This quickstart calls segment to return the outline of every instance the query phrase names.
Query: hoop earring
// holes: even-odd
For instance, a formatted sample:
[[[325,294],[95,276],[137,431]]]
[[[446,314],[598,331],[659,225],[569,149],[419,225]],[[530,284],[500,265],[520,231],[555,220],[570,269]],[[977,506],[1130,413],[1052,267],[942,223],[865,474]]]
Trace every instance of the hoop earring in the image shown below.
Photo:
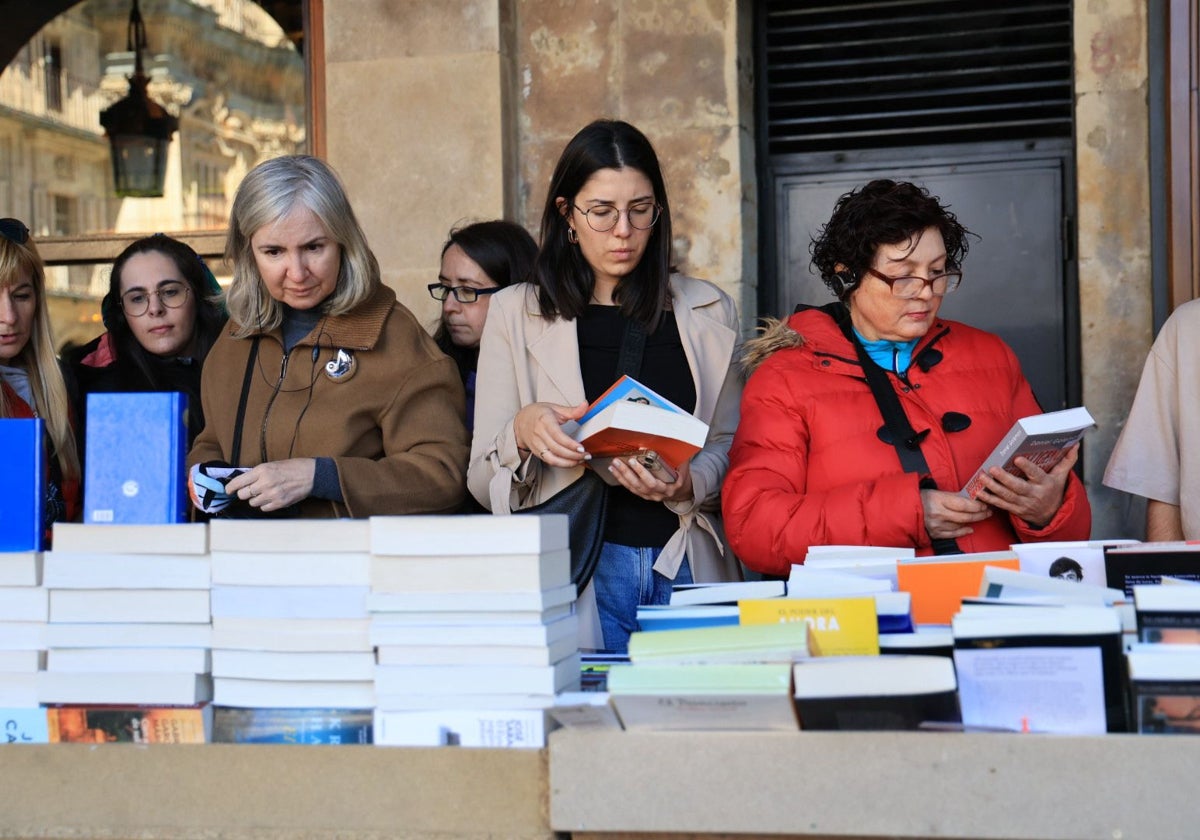
[[[574,228],[568,226],[567,235],[568,242],[572,244],[578,244],[578,237],[576,232]]]

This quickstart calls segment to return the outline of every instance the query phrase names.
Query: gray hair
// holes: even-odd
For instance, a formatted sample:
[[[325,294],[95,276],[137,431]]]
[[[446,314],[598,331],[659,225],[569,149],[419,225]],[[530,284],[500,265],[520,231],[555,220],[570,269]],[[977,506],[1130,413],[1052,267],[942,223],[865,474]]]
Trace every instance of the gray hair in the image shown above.
[[[259,164],[247,174],[239,187],[232,206],[225,258],[233,267],[233,279],[226,293],[226,307],[235,324],[234,335],[243,337],[257,331],[274,329],[282,324],[283,306],[268,294],[258,270],[250,239],[259,229],[284,217],[299,204],[311,211],[340,249],[339,274],[334,292],[321,306],[328,315],[344,315],[369,298],[381,284],[379,265],[368,244],[338,177],[329,165],[317,158],[305,155],[291,155],[270,159]]]

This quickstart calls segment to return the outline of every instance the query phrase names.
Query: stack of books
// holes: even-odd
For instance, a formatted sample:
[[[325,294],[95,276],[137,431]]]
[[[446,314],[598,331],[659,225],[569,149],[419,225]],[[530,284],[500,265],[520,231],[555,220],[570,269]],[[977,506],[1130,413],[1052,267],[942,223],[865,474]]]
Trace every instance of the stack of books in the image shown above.
[[[0,555],[0,709],[37,708],[37,673],[45,666],[45,631],[48,614],[47,592],[41,587],[43,555],[38,551],[2,551]]]
[[[213,641],[214,741],[370,742],[369,712],[374,704],[374,660],[369,639],[366,603],[369,578],[369,526],[365,520],[215,520],[210,523]]]
[[[55,524],[52,551],[44,553],[44,587],[48,590],[49,620],[46,630],[47,652],[46,670],[38,675],[38,700],[44,704],[125,704],[141,706],[193,706],[211,698],[209,646],[209,562],[206,526],[199,524],[136,525]]]
[[[371,519],[371,640],[377,649],[375,739],[377,744],[542,747],[545,742],[545,709],[553,705],[557,693],[580,688],[576,590],[571,580],[566,516],[458,516],[450,526],[446,517],[375,517]]]

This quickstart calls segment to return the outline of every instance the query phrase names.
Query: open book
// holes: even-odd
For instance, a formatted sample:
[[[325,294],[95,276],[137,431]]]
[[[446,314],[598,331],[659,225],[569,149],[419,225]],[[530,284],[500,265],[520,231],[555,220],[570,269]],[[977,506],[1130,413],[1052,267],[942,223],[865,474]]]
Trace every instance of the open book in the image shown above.
[[[1084,406],[1019,419],[960,491],[960,495],[974,499],[983,486],[982,478],[994,465],[1020,478],[1025,474],[1013,463],[1017,457],[1025,457],[1044,470],[1049,471],[1065,457],[1067,450],[1082,438],[1086,430],[1094,426],[1095,422]]]
[[[592,457],[589,465],[609,483],[617,483],[607,470],[612,458],[640,456],[648,470],[667,483],[674,481],[679,467],[703,447],[708,435],[708,425],[629,376],[622,376],[612,387],[591,404],[575,428],[565,428],[572,437],[581,443]]]

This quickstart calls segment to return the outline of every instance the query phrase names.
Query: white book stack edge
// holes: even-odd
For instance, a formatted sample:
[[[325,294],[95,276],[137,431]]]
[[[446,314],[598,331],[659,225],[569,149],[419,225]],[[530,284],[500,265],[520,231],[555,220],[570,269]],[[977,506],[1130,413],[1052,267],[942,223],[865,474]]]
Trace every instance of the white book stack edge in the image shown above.
[[[566,517],[375,517],[371,519],[371,592],[367,600],[371,616],[370,637],[376,648],[376,744],[539,747],[545,745],[546,707],[553,705],[556,692],[579,688],[578,617],[575,613],[576,588],[571,582]]]
[[[32,708],[38,706],[36,685],[37,673],[45,666],[45,629],[48,613],[48,601],[45,589],[41,587],[43,556],[42,552],[0,552],[0,708]]]
[[[42,704],[191,705],[211,700],[210,653],[210,569],[207,526],[202,524],[126,525],[58,523],[54,529],[54,548],[43,557],[43,582],[48,602],[45,669],[37,678],[37,697]]]
[[[368,637],[369,529],[367,520],[217,520],[209,524],[212,562],[212,669],[215,705],[250,708],[368,708],[374,705],[374,658]]]

